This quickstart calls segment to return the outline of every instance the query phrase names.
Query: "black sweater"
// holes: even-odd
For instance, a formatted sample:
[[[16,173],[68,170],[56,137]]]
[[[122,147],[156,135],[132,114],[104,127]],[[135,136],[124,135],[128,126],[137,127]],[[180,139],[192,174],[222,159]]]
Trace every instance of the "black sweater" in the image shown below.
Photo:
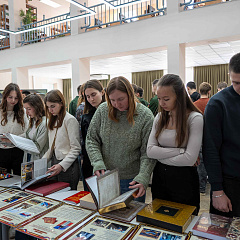
[[[205,110],[204,117],[204,126],[203,149],[203,159],[209,178],[211,185],[213,191],[223,190],[222,181],[223,183],[223,176],[236,178],[240,180],[240,95],[236,93],[232,86],[230,86],[213,96],[209,101]]]

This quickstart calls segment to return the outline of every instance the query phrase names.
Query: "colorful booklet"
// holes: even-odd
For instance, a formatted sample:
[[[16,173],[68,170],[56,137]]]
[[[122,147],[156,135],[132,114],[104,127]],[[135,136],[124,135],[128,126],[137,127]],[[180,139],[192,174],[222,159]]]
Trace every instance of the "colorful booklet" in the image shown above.
[[[238,217],[234,217],[229,229],[227,233],[227,234],[226,238],[232,240],[240,240],[240,218]]]
[[[17,204],[2,211],[1,212],[0,218],[0,222],[10,226],[15,227],[20,224],[22,224],[39,217],[47,212],[52,210],[63,203],[60,202],[55,200],[41,197],[34,197],[32,198],[27,200],[23,202]]]
[[[71,204],[75,204],[76,205],[80,203],[80,199],[81,199],[85,196],[91,193],[87,191],[81,191],[79,192],[78,192],[64,199],[63,200],[63,201]]]
[[[52,239],[56,240],[58,239],[71,230],[75,227],[94,213],[93,211],[85,209],[79,207],[66,204],[63,204],[52,211],[32,221],[29,221],[18,226],[17,230],[40,239],[46,240],[47,239]]]
[[[62,239],[67,240],[65,239],[72,240],[84,239],[91,240],[120,240],[127,239],[127,238],[132,232],[136,227],[136,225],[132,224],[128,224],[108,219],[104,218],[100,216],[96,216],[79,228],[69,235]]]

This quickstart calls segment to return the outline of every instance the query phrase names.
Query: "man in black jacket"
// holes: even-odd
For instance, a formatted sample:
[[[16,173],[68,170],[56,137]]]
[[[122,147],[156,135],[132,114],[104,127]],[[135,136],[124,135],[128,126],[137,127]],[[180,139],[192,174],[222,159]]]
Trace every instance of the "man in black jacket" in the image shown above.
[[[200,99],[200,95],[196,90],[196,86],[195,82],[191,81],[192,82],[188,82],[187,85],[187,90],[193,102],[198,101],[196,100]]]
[[[215,214],[233,217],[233,216],[240,217],[240,138],[240,52],[231,58],[229,65],[229,70],[230,78],[232,82],[232,86],[224,89],[220,92],[214,95],[209,101],[204,114],[204,131],[203,154],[204,163],[209,177],[209,181],[211,185],[211,201],[210,212]]]

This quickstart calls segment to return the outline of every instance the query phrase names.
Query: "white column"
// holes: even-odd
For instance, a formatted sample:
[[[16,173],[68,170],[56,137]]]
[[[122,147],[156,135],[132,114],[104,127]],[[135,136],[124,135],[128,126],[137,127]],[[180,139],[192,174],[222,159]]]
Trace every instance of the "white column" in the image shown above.
[[[168,16],[170,14],[176,14],[180,11],[181,7],[180,9],[180,3],[184,3],[184,0],[168,0],[164,2],[168,3],[167,4],[167,12]]]
[[[26,0],[8,0],[9,10],[9,20],[10,30],[15,31],[21,26],[20,24],[21,20],[20,13],[21,8],[25,13],[26,9]],[[20,34],[16,35],[10,34],[10,48],[15,48],[19,45],[18,41],[20,40]]]
[[[81,84],[89,80],[90,80],[90,61],[87,59],[72,59],[72,79],[71,83],[72,89],[72,97],[73,99],[76,95],[77,97],[77,87]]]
[[[168,45],[168,73],[176,74],[180,76],[185,83],[185,44],[176,44],[178,43],[174,44]]]
[[[12,82],[18,84],[21,90],[22,89],[29,89],[29,84],[28,69],[26,68],[12,68]]]
[[[80,27],[85,25],[85,18],[80,18],[80,19],[72,21],[71,24],[71,35],[76,35],[80,33],[85,32],[85,30],[84,29],[80,29],[82,28]],[[75,5],[71,4],[70,5],[70,15],[71,17],[76,16],[81,14],[80,11],[84,9],[82,9],[80,8]],[[89,1],[85,0],[75,0],[78,2],[82,4],[83,6],[85,2],[87,7],[88,6],[87,3]]]

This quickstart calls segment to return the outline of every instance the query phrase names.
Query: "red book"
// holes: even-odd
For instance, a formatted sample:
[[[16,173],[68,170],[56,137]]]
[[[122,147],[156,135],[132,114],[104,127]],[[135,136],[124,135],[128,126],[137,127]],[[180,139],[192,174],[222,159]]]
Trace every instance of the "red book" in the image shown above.
[[[60,182],[52,180],[50,180],[45,182],[36,184],[29,187],[25,189],[25,191],[31,193],[41,196],[45,196],[60,190],[66,188],[70,186],[70,184],[65,182]]]
[[[232,218],[230,218],[213,214],[205,213],[203,213],[195,225],[192,230],[193,234],[202,237],[217,240],[223,240],[227,239],[226,236],[229,228],[232,221]]]
[[[89,194],[91,193],[87,191],[81,191],[68,197],[62,200],[72,204],[78,204],[80,203],[80,199]]]

